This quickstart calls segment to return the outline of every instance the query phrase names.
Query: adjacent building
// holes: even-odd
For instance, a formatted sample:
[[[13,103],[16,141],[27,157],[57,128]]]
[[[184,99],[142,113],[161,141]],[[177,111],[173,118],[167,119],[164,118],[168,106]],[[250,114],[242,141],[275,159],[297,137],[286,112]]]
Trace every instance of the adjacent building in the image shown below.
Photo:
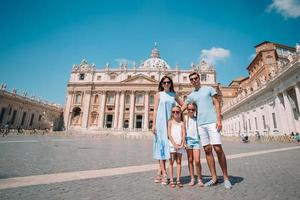
[[[297,43],[296,48],[276,43],[265,41],[255,46],[256,54],[254,58],[247,68],[249,75],[248,77],[241,77],[232,81],[228,87],[221,87],[222,92],[226,99],[226,103],[222,107],[223,120],[223,133],[226,135],[252,135],[256,134],[265,135],[278,135],[287,134],[300,131],[300,114],[299,110],[300,96],[300,47]]]
[[[3,129],[6,125],[13,129],[21,128],[26,130],[27,129],[38,129],[58,130],[62,130],[63,126],[63,108],[56,104],[51,104],[35,97],[28,97],[26,92],[21,93],[23,94],[18,94],[16,88],[11,92],[6,90],[6,85],[2,83],[0,90],[0,125]]]

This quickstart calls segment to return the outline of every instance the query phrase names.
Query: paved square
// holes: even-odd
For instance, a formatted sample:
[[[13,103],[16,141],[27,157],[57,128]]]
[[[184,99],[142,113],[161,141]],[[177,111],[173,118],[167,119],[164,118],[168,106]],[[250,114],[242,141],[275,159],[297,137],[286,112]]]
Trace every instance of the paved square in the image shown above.
[[[188,187],[189,179],[187,165],[183,166],[182,179],[185,184],[183,188],[172,189],[168,186],[153,183],[153,179],[157,165],[152,158],[152,140],[126,140],[115,137],[91,138],[37,136],[11,136],[0,139],[0,199],[121,199],[240,199],[300,199],[299,189],[300,177],[300,158],[299,154],[300,146],[295,144],[284,144],[280,143],[264,144],[251,143],[247,144],[225,141],[223,146],[228,160],[229,172],[234,185],[232,190],[226,191],[222,183],[211,188]],[[203,152],[201,152],[204,182],[209,179],[209,173]],[[219,167],[217,164],[218,175],[221,175]],[[218,178],[222,182],[222,176]]]

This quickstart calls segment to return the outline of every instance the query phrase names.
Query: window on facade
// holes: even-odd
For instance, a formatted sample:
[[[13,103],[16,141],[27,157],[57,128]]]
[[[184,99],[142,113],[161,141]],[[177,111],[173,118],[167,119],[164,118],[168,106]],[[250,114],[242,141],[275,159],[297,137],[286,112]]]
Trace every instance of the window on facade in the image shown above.
[[[75,104],[81,104],[81,94],[79,93],[78,92],[75,96]]]
[[[201,74],[201,81],[204,81],[205,82],[207,78],[207,75],[205,74]]]
[[[125,111],[129,111],[130,110],[127,106],[127,108],[125,108]]]
[[[95,95],[94,100],[94,104],[98,104],[99,102],[99,96],[97,95]]]
[[[100,81],[102,77],[101,76],[97,76],[97,80]]]
[[[114,94],[108,94],[107,97],[107,103],[110,104],[114,104]]]
[[[38,121],[40,122],[42,117],[42,115],[39,115]]]
[[[150,105],[154,105],[154,95],[150,95],[149,101]]]
[[[113,119],[113,115],[108,114],[106,117],[106,128],[112,128]]]
[[[154,111],[154,108],[150,108],[150,111]]]
[[[126,105],[129,105],[130,103],[130,95],[126,95],[125,102]]]
[[[267,56],[266,59],[266,64],[272,64],[273,62],[273,57],[271,56]]]
[[[128,74],[127,79],[130,79],[131,77],[131,75],[129,75]]]
[[[142,128],[143,116],[141,115],[136,115],[136,128]]]
[[[183,78],[184,83],[185,82],[187,81],[187,77],[185,75]]]
[[[149,123],[149,129],[152,129],[153,124],[153,120],[150,120]]]
[[[266,116],[262,115],[263,125],[264,129],[266,129],[266,124],[265,117]]]
[[[155,76],[153,75],[150,76],[152,77],[150,78],[155,79]]]
[[[128,128],[129,126],[129,120],[125,120],[124,123],[123,128]]]
[[[143,104],[144,102],[144,95],[142,94],[137,94],[136,97],[135,102],[136,100],[136,104]]]
[[[111,75],[110,78],[111,80],[115,80],[116,79],[116,75]]]
[[[84,73],[80,73],[79,76],[79,80],[84,80],[85,78],[85,74]]]
[[[273,123],[275,130],[277,127],[276,118],[275,113],[272,113]]]

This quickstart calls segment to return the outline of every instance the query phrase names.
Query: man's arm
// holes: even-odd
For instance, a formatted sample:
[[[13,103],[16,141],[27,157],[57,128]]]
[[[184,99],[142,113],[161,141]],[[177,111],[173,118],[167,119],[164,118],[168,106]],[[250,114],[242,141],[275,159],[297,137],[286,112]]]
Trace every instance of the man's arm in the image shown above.
[[[217,120],[216,125],[217,130],[220,131],[222,130],[222,121],[221,108],[220,103],[218,99],[217,95],[215,95],[211,98],[213,99],[213,104],[214,104],[217,116]]]

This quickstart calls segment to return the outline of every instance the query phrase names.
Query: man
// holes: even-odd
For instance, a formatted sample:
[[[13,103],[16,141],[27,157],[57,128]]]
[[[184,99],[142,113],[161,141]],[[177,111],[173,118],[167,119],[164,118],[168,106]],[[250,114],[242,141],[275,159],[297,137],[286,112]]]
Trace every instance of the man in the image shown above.
[[[218,160],[223,173],[224,181],[224,185],[226,189],[231,189],[232,187],[228,174],[227,169],[227,164],[225,155],[222,148],[221,141],[221,137],[220,132],[222,128],[222,124],[221,109],[220,103],[217,97],[217,92],[212,87],[204,86],[201,87],[200,82],[200,77],[198,73],[194,72],[189,75],[190,81],[195,90],[188,96],[184,106],[183,105],[182,110],[186,110],[186,105],[191,102],[195,102],[197,105],[197,123],[199,135],[200,135],[201,143],[205,151],[207,161],[211,175],[211,180],[205,183],[205,186],[212,186],[218,183],[216,172],[215,161],[213,155],[212,149],[214,149],[217,154]]]

